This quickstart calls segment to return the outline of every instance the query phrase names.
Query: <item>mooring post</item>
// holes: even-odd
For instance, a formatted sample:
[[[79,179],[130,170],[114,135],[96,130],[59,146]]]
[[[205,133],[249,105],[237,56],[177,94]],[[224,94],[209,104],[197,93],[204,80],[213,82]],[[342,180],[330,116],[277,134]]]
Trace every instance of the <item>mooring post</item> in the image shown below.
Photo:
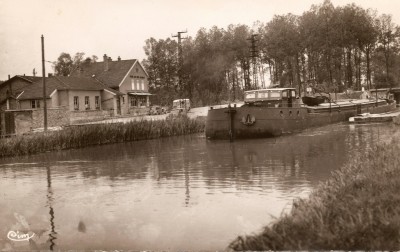
[[[233,109],[232,108],[230,104],[228,106],[228,111],[224,112],[229,114],[230,119],[229,134],[230,142],[233,142],[234,140],[234,115],[236,112],[236,103]]]

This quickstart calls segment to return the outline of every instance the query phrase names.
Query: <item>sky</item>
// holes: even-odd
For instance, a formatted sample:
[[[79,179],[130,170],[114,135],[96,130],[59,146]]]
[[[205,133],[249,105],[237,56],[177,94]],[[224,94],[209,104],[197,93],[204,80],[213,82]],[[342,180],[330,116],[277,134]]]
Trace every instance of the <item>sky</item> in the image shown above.
[[[221,28],[225,28],[230,24],[245,24],[251,27],[256,21],[267,22],[271,20],[274,15],[282,15],[290,13],[299,15],[308,10],[314,4],[321,4],[324,0],[149,0],[0,0],[0,80],[6,80],[9,76],[20,75],[33,75],[33,69],[37,71],[37,76],[42,76],[41,39],[42,34],[44,38],[46,67],[46,75],[53,72],[52,64],[63,51],[73,56],[76,52],[85,52],[85,57],[95,55],[102,61],[104,53],[115,61],[119,56],[123,59],[145,59],[145,54],[143,48],[147,38],[164,39],[170,37],[180,31],[188,31],[187,35],[194,37],[199,29],[203,27],[207,29],[215,25]],[[378,10],[378,14],[391,14],[395,23],[400,25],[400,0],[331,0],[335,7],[354,3],[366,9],[370,8]]]

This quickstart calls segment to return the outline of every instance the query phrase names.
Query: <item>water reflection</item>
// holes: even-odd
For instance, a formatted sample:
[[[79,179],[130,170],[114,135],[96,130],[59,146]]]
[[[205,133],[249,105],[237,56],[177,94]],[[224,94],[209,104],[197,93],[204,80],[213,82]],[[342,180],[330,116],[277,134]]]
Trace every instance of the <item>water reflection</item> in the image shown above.
[[[57,234],[55,231],[55,223],[54,221],[55,217],[54,210],[52,205],[53,199],[53,191],[51,185],[51,173],[50,166],[48,166],[46,167],[47,175],[47,203],[49,207],[50,223],[51,229],[49,233],[49,240],[50,245],[49,247],[52,252],[53,250],[55,245],[56,235]]]
[[[0,207],[5,210],[0,213],[0,238],[14,225],[10,220],[14,212],[20,212],[28,220],[36,234],[49,234],[45,237],[41,236],[32,241],[31,248],[56,250],[81,249],[101,249],[105,250],[122,249],[149,250],[222,250],[236,235],[256,232],[284,210],[289,209],[293,198],[306,196],[318,183],[329,177],[330,172],[342,166],[357,152],[362,152],[371,147],[371,143],[391,136],[391,128],[386,125],[367,125],[350,127],[344,124],[309,130],[299,134],[271,139],[240,140],[233,143],[226,141],[208,141],[201,135],[178,137],[103,146],[1,160],[0,165]],[[0,239],[0,249],[16,245]]]

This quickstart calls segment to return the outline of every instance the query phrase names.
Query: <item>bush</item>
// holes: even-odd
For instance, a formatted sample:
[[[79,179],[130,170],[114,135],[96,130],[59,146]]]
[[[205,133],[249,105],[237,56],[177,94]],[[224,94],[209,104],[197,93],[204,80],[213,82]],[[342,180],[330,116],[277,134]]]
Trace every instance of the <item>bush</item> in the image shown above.
[[[82,148],[88,146],[131,141],[150,139],[203,132],[205,125],[205,120],[191,119],[186,116],[179,116],[163,121],[135,121],[127,123],[101,124],[78,126],[72,126],[60,131],[56,131],[43,133],[39,133],[0,140],[0,157],[15,156],[58,150],[77,148]]]
[[[284,215],[270,226],[265,227],[261,234],[251,236],[239,237],[230,244],[230,248],[236,250],[398,250],[400,246],[400,175],[400,140],[394,140],[389,144],[382,144],[375,146],[372,150],[353,160],[345,167],[334,173],[331,179],[321,185],[305,200],[298,200],[294,202],[291,213]]]

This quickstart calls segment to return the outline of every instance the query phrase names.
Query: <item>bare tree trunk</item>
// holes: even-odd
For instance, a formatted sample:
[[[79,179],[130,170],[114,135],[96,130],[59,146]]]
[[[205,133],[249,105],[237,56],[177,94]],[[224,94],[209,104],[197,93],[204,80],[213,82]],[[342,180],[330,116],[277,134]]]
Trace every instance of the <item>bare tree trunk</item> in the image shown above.
[[[348,87],[352,87],[353,85],[353,76],[351,60],[351,49],[348,49],[347,54],[347,74],[348,80],[347,78],[348,86]]]
[[[236,66],[233,70],[232,75],[232,85],[233,101],[237,100],[236,99],[236,79],[237,71]]]
[[[302,85],[301,80],[300,69],[300,65],[299,56],[300,55],[296,54],[296,71],[297,69],[296,73],[297,81],[298,93],[301,98]]]
[[[368,89],[371,89],[371,84],[372,84],[371,80],[371,76],[370,61],[370,49],[371,49],[370,45],[367,45],[366,50],[366,57],[367,71],[366,75],[367,79],[367,83]]]

